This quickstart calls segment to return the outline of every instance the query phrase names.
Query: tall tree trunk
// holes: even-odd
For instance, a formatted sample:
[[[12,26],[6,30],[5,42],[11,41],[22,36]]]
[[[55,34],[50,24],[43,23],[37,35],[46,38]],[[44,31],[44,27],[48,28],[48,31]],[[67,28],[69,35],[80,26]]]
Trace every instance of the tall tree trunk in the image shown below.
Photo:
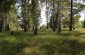
[[[3,15],[4,14],[0,13],[0,33],[2,31],[3,27]]]
[[[55,31],[55,23],[54,25],[55,17],[55,12],[54,14],[55,10],[55,5],[54,4],[55,4],[54,0],[53,0],[53,31]]]
[[[24,32],[27,32],[28,30],[28,22],[25,18],[24,20]]]
[[[49,28],[48,19],[48,5],[47,7],[48,1],[46,0],[46,17],[47,29]]]
[[[58,28],[58,24],[59,12],[59,8],[58,10],[59,5],[58,3],[57,8],[56,16],[55,23],[56,28]]]
[[[5,25],[5,31],[9,31],[10,30],[9,23],[9,18],[8,13],[10,12],[7,12],[5,16],[7,16],[3,19],[6,19],[4,23]]]
[[[61,24],[62,12],[62,0],[59,0],[59,16],[58,20],[59,18],[58,23],[58,33],[62,32],[61,31]]]
[[[72,26],[73,14],[73,0],[71,0],[71,11],[70,22],[70,27],[69,31],[72,31]]]
[[[23,18],[24,20],[23,19],[24,25],[23,26],[24,32],[27,32],[28,31],[29,21],[29,12],[28,5],[29,1],[27,0],[23,0],[25,1],[22,0],[24,10]]]
[[[33,20],[33,28],[34,34],[37,34],[38,30],[38,15],[39,17],[38,8],[39,4],[37,3],[40,1],[36,0],[32,0],[32,8],[33,18],[32,16]]]
[[[38,30],[38,29],[35,25],[34,30],[34,34],[37,34]]]
[[[56,14],[57,16],[55,9],[55,0],[53,0],[53,31],[56,31],[57,21],[57,19]]]
[[[37,3],[40,1],[36,0],[35,3],[35,13],[36,15],[34,21],[34,34],[37,34],[38,30],[38,9],[37,9],[39,4]]]
[[[29,0],[26,0],[26,11],[27,23],[27,30],[29,28],[30,31],[30,28],[29,21],[30,23],[29,18],[29,8],[28,3],[29,5]]]

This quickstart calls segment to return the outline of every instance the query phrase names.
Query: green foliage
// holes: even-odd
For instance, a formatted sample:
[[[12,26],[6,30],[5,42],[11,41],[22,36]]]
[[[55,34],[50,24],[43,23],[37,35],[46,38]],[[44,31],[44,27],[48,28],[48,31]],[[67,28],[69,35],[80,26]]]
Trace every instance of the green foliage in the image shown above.
[[[77,27],[81,27],[80,20],[79,22],[80,15],[79,14],[73,17],[73,26],[79,28]]]
[[[80,27],[81,25],[80,24],[80,20],[79,22],[80,15],[77,15],[73,16],[73,21],[72,19],[73,25],[73,27]],[[67,17],[68,18],[64,18],[62,22],[63,24],[63,26],[64,28],[69,27],[70,23],[70,19]]]
[[[41,31],[46,31],[46,26],[44,25],[43,24],[40,28]]]
[[[11,7],[8,13],[9,17],[9,25],[11,30],[16,30],[16,28],[18,24],[16,23],[18,23],[17,12],[15,5],[11,5]]]
[[[63,28],[65,28],[69,27],[70,20],[68,18],[64,18],[62,22],[63,24]]]
[[[83,22],[83,28],[85,28],[85,19]]]
[[[0,12],[3,11],[4,12],[8,12],[10,9],[12,4],[13,5],[15,2],[15,0],[3,0],[1,1],[0,2]]]

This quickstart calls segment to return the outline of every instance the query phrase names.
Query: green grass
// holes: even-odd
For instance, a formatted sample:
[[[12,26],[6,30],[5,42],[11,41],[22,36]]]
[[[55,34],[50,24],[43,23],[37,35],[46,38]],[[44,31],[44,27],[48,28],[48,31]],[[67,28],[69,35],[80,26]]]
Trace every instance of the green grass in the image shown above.
[[[62,55],[60,54],[64,55],[68,55],[66,54],[71,55],[77,55],[77,54],[81,55],[85,55],[85,29],[81,28],[79,28],[74,31],[68,31],[68,29],[63,29],[61,33],[58,34],[56,30],[56,32],[54,32],[51,30],[50,29],[45,31],[46,30],[39,30],[38,35],[33,35],[32,32],[28,32],[24,33],[23,31],[14,31],[14,34],[12,35],[10,35],[10,32],[1,32],[0,35],[0,55]]]

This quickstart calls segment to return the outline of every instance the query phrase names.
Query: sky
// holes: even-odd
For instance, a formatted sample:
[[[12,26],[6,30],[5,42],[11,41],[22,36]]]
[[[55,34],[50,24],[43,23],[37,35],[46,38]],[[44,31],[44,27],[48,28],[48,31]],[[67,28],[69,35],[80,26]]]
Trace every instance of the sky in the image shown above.
[[[80,12],[81,18],[80,16],[79,21],[83,21],[85,17],[85,10],[84,10]],[[85,0],[79,0],[75,0],[75,3],[77,1],[77,3],[80,3],[85,5]]]
[[[83,12],[82,10],[80,14],[81,16],[79,19],[79,21],[81,21],[85,19],[85,10],[83,10]]]
[[[45,13],[46,9],[46,6],[45,6],[41,9],[42,13],[41,11],[41,16],[42,20],[41,18],[41,22],[40,26],[45,25],[46,25],[46,17]]]

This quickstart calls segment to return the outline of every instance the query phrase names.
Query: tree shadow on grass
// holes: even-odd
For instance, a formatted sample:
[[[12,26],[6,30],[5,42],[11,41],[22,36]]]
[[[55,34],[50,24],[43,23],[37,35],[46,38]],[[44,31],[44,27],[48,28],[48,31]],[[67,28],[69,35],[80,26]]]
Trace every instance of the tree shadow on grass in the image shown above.
[[[84,52],[85,52],[85,43],[80,43],[79,41],[75,40],[63,40],[62,43],[61,42],[58,48],[58,53],[61,55],[61,54],[64,55],[82,55],[79,53]],[[84,53],[84,55],[85,55],[85,54]]]
[[[27,32],[16,32],[16,30],[13,34],[13,36],[18,37],[25,37],[23,36],[27,37],[36,36],[31,33]]]
[[[56,49],[56,45],[50,44],[42,44],[39,49],[40,49],[40,52],[38,53],[35,54],[37,55],[53,55],[55,53]]]
[[[23,43],[9,43],[8,41],[4,40],[0,42],[0,55],[23,55],[21,51],[23,51],[21,50],[27,46],[27,44]]]
[[[53,54],[60,55],[85,55],[84,51],[85,53],[85,43],[81,42],[80,42],[77,40],[73,40],[67,39],[69,40],[65,39],[61,41],[56,43],[52,43],[44,44],[40,45],[40,49],[39,47],[40,51],[39,49],[40,52],[36,53],[36,55],[40,55],[38,54],[43,55],[55,55]]]

